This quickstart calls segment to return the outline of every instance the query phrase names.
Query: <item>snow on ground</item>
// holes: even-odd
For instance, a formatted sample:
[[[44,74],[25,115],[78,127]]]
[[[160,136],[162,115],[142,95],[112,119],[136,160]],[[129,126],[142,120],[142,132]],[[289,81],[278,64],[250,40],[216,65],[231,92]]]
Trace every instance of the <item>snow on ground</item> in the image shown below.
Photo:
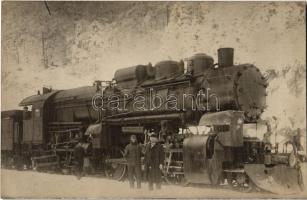
[[[140,198],[279,198],[292,198],[296,197],[303,198],[307,196],[307,193],[288,196],[285,195],[279,196],[275,194],[261,193],[245,193],[232,190],[225,188],[212,188],[208,186],[188,187],[169,185],[163,185],[162,189],[158,191],[149,191],[146,183],[142,184],[142,189],[138,190],[131,190],[128,185],[128,181],[122,182],[111,180],[104,178],[88,177],[84,177],[80,180],[73,176],[69,175],[63,175],[43,173],[28,171],[19,171],[2,169],[1,172],[1,196],[4,197],[14,198],[18,197],[29,198],[72,198],[76,197],[81,198],[133,198],[131,197]]]

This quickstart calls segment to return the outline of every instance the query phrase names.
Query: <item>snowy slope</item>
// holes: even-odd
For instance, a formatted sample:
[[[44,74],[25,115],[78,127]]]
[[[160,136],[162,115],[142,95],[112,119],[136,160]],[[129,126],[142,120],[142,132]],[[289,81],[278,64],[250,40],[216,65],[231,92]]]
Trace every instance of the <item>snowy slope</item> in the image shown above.
[[[61,89],[89,85],[95,80],[111,80],[116,69],[139,64],[155,63],[164,59],[173,59],[177,60],[188,57],[200,51],[216,57],[216,50],[221,47],[230,46],[235,48],[235,63],[252,63],[258,66],[263,72],[267,70],[274,70],[277,74],[271,81],[268,94],[268,108],[264,116],[268,117],[273,115],[282,116],[282,121],[288,124],[293,117],[297,123],[304,126],[305,114],[305,101],[306,87],[304,86],[306,65],[305,60],[305,3],[267,2],[226,2],[78,2],[49,2],[50,16],[43,2],[2,2],[2,110],[16,108],[21,99],[35,93],[43,86],[50,86]]]

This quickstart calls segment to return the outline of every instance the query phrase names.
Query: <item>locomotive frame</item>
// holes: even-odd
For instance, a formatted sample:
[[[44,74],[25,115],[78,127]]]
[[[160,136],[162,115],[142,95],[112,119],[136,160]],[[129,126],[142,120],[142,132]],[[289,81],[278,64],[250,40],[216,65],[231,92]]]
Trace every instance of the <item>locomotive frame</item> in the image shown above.
[[[19,105],[24,106],[25,110],[16,112],[23,113],[23,117],[18,119],[19,124],[22,124],[22,135],[19,142],[22,150],[23,164],[29,168],[38,169],[58,169],[73,170],[73,149],[77,141],[76,138],[80,133],[93,136],[93,160],[96,170],[103,170],[107,175],[117,179],[123,179],[125,172],[125,161],[122,157],[121,149],[128,143],[130,134],[135,134],[142,143],[147,143],[147,131],[152,130],[159,132],[160,138],[173,134],[178,135],[179,129],[185,130],[190,125],[198,125],[202,123],[213,128],[214,135],[187,135],[181,147],[165,152],[168,154],[164,169],[164,176],[168,182],[176,181],[184,175],[187,181],[193,183],[208,183],[217,185],[222,177],[231,183],[242,186],[252,180],[260,189],[259,180],[251,177],[255,168],[262,170],[265,165],[262,142],[258,140],[250,140],[243,137],[243,124],[257,122],[265,108],[265,100],[267,83],[257,67],[249,64],[233,65],[233,48],[220,48],[218,52],[218,64],[214,64],[213,58],[204,54],[198,54],[188,59],[188,71],[184,72],[183,62],[167,61],[158,62],[154,67],[150,65],[139,65],[116,71],[113,81],[103,88],[100,81],[96,81],[93,86],[88,86],[67,90],[55,90],[44,88],[43,93],[25,98]],[[195,94],[203,88],[206,92],[208,88],[214,91],[219,98],[219,109],[215,110],[193,108],[194,97],[186,108],[183,100],[179,101],[179,109],[170,110],[162,108],[137,111],[133,110],[133,98],[125,99],[125,93],[147,97],[153,89],[155,94],[164,97],[170,94],[178,97],[186,93]],[[280,172],[300,173],[295,171],[298,165],[289,167],[288,160],[282,162],[270,163],[273,170],[276,165]],[[125,106],[126,110],[117,110],[111,109],[107,101],[113,95],[119,95],[115,103]],[[199,154],[198,160],[202,166],[194,172],[190,167],[191,163],[198,163],[188,158]],[[104,110],[96,110],[92,103],[97,94],[102,94],[100,104]],[[247,156],[256,145],[258,154],[257,161],[248,161]],[[292,183],[299,183],[287,190],[297,190],[300,180],[295,179]],[[244,166],[248,163],[262,165],[250,168]],[[177,160],[172,155],[177,153],[182,154]],[[203,179],[199,179],[200,175],[197,170],[202,171]],[[208,103],[209,94],[202,100]],[[279,157],[277,152],[274,156],[270,153],[266,156]],[[228,160],[223,158],[222,154],[229,155]],[[148,105],[146,97],[143,104]],[[265,173],[260,177],[267,177]],[[215,106],[216,100],[211,106]],[[282,180],[280,185],[285,184]],[[26,109],[32,107],[31,111]],[[189,156],[188,152],[193,152]],[[209,157],[207,152],[211,152]],[[279,166],[288,166],[283,168]],[[246,152],[245,156],[242,151]]]

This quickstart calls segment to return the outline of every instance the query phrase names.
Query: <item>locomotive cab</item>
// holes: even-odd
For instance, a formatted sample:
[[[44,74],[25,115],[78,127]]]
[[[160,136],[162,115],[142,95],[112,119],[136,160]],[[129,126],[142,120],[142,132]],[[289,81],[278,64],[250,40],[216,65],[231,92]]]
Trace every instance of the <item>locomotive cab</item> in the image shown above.
[[[47,137],[45,133],[47,129],[47,121],[50,115],[49,108],[50,101],[51,97],[59,91],[49,91],[42,94],[38,93],[38,94],[26,98],[21,101],[19,105],[24,107],[23,114],[23,139],[22,137],[23,148],[28,149],[26,150],[31,150],[35,148],[46,148],[43,144],[47,142]]]

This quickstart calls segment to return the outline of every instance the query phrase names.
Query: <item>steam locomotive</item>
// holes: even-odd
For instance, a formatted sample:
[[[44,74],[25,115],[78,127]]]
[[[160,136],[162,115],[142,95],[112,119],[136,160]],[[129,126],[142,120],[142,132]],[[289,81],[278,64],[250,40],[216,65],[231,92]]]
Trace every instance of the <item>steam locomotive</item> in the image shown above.
[[[80,133],[92,137],[93,154],[92,158],[96,171],[102,170],[109,176],[118,179],[123,179],[126,171],[125,160],[122,156],[122,150],[128,142],[131,134],[135,134],[140,142],[147,143],[148,139],[147,133],[153,131],[159,133],[159,138],[162,143],[168,143],[171,139],[174,145],[170,148],[165,148],[166,158],[163,173],[164,177],[167,182],[205,183],[217,185],[225,179],[231,185],[238,188],[250,188],[255,185],[266,190],[276,192],[275,188],[285,187],[283,191],[298,191],[302,184],[299,165],[293,152],[281,154],[273,149],[266,149],[261,137],[253,137],[261,135],[261,121],[260,117],[265,108],[266,92],[267,83],[265,78],[256,66],[249,64],[233,65],[234,48],[220,48],[218,52],[218,63],[214,64],[214,58],[205,54],[197,54],[184,61],[175,61],[169,60],[160,62],[155,65],[139,65],[117,70],[112,81],[103,82],[95,81],[93,85],[69,90],[55,90],[44,88],[42,93],[25,98],[19,105],[24,107],[24,111],[13,111],[8,115],[2,113],[2,143],[5,147],[1,152],[7,155],[6,163],[38,169],[52,168],[73,169],[73,148]],[[274,185],[266,185],[262,183],[269,177],[275,177]],[[281,178],[279,174],[291,174],[291,178]],[[252,131],[254,136],[248,135]]]

